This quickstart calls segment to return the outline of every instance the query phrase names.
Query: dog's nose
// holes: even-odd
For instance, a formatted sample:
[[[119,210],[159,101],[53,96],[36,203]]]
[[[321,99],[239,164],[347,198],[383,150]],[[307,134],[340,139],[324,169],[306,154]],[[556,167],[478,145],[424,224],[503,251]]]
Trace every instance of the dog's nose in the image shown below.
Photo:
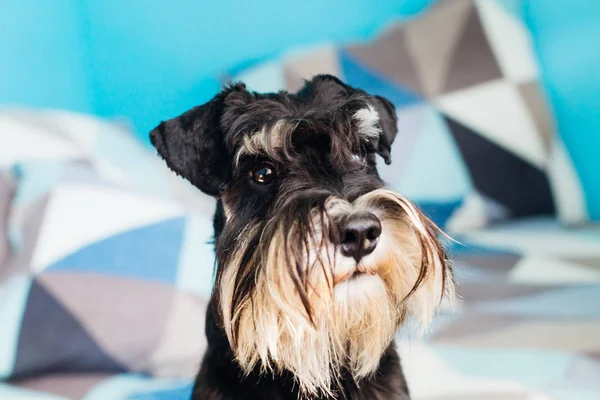
[[[377,242],[382,230],[380,221],[374,214],[368,213],[351,215],[340,223],[339,228],[341,252],[345,256],[354,258],[357,262],[363,257],[373,252],[377,244]]]

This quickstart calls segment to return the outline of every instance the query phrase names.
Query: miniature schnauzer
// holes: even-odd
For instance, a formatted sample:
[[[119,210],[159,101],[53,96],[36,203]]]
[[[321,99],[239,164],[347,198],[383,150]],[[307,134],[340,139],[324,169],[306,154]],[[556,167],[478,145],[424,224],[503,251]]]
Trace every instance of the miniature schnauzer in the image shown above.
[[[195,400],[241,400],[334,399],[363,400],[386,399],[409,400],[409,394],[393,339],[397,330],[409,317],[426,327],[444,297],[454,298],[454,280],[452,269],[439,238],[440,230],[402,195],[385,187],[376,170],[376,154],[390,164],[390,148],[397,132],[395,107],[387,99],[350,87],[331,75],[318,75],[296,93],[283,92],[263,94],[248,91],[242,82],[226,87],[210,101],[160,125],[151,132],[151,141],[168,166],[203,192],[218,199],[214,219],[216,262],[215,284],[206,316],[207,349],[191,396]]]

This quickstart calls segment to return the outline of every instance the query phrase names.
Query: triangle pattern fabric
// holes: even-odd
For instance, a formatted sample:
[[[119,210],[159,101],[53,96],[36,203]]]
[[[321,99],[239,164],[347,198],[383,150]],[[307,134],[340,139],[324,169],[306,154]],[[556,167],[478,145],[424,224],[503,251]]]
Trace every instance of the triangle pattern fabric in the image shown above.
[[[554,204],[547,175],[533,165],[478,134],[466,126],[452,118],[445,116],[446,121],[468,167],[474,187],[483,195],[495,201],[510,210],[511,216],[516,217],[531,215],[550,215],[554,213]]]
[[[298,57],[290,56],[283,66],[284,70],[285,83],[285,87],[288,91],[295,92],[299,90],[304,84],[304,80],[309,80],[314,76],[320,74],[330,74],[336,76],[341,76],[341,72],[338,57],[337,50],[332,46],[327,46],[317,49],[313,52],[303,57]]]
[[[420,79],[420,87],[425,96],[431,97],[442,93],[445,84],[450,62],[465,25],[465,19],[471,12],[473,8],[473,0],[456,0],[439,3],[428,12],[419,18],[418,22],[407,23],[405,28],[407,46]]]
[[[368,45],[357,45],[349,47],[347,50],[356,60],[373,71],[398,85],[408,89],[414,93],[422,93],[420,82],[406,43],[404,26],[398,26],[389,30],[373,42]]]
[[[61,272],[45,273],[38,278],[39,284],[71,314],[105,353],[131,371],[142,372],[149,366],[148,358],[159,342],[173,308],[176,288],[169,285],[138,279],[123,279],[99,274],[81,273],[76,274]]]
[[[523,321],[524,317],[517,317],[510,315],[497,316],[495,315],[478,315],[477,322],[475,325],[469,318],[458,318],[445,326],[443,328],[436,332],[431,341],[435,344],[440,339],[446,339],[459,338],[467,335],[491,333],[505,328],[509,326],[513,326],[517,325]]]
[[[445,95],[437,99],[436,104],[443,112],[504,148],[539,168],[545,167],[547,154],[544,148],[544,143],[537,130],[518,91],[513,85],[500,80],[487,83]]]
[[[573,362],[566,374],[565,380],[572,385],[580,384],[593,389],[597,393],[600,389],[600,383],[597,378],[600,376],[600,360],[594,357],[578,356]]]
[[[198,360],[201,360],[206,347],[205,323],[204,318],[199,317],[206,314],[207,303],[204,299],[182,292],[174,293],[174,298],[167,314],[167,319],[164,324],[165,328],[162,336],[157,344],[153,353],[149,357],[149,369],[154,376],[161,376],[168,377],[176,375],[193,376],[198,372]]]
[[[501,301],[487,302],[478,304],[478,309],[482,311],[488,311],[496,313],[507,313],[515,315],[530,316],[562,317],[577,318],[581,319],[585,318],[589,319],[600,327],[598,320],[600,317],[600,308],[597,307],[597,301],[600,296],[600,287],[597,285],[574,286],[566,286],[542,293],[516,299],[505,299]],[[596,341],[596,346],[600,351],[600,342]]]
[[[583,187],[571,158],[562,140],[555,140],[550,153],[550,159],[548,165],[548,174],[550,179],[558,213],[561,221],[569,225],[579,224],[583,221],[588,221],[590,217]]]
[[[112,236],[107,239],[89,245],[76,252],[71,254],[48,267],[46,271],[62,271],[95,272],[107,275],[128,277],[160,281],[166,283],[174,283],[176,279],[177,269],[168,267],[178,265],[185,226],[185,217],[168,220]],[[148,247],[149,243],[156,244]]]
[[[107,187],[71,184],[61,186],[54,190],[47,208],[44,224],[44,230],[41,234],[32,261],[32,270],[38,272],[53,264],[62,258],[78,250],[82,247],[115,234],[166,219],[183,215],[183,210],[177,203],[164,201],[159,198],[140,195],[134,192]],[[44,235],[45,230],[53,234]],[[85,207],[80,206],[85,203]]]
[[[214,245],[211,243],[214,235],[214,231],[210,214],[199,214],[186,216],[185,227],[177,271],[177,287],[182,290],[186,291],[209,298],[213,285],[215,260]]]
[[[512,281],[520,283],[556,284],[593,283],[591,282],[600,283],[600,270],[592,270],[568,261],[556,259],[548,257],[529,256],[522,259],[515,267],[509,276]]]
[[[524,9],[522,0],[496,0],[500,6],[514,18],[517,20],[523,19],[524,15]]]
[[[18,242],[18,245],[14,246],[16,250],[14,256],[5,268],[0,270],[0,279],[6,276],[21,274],[31,274],[31,261],[36,250],[42,230],[43,224],[47,211],[47,206],[50,199],[50,195],[44,194],[26,208],[21,216],[23,220],[19,225],[19,231],[15,225],[8,228],[13,228],[19,234],[13,236],[12,242]]]
[[[538,81],[530,81],[517,85],[517,89],[525,106],[527,107],[530,117],[534,124],[543,144],[544,150],[549,152],[552,145],[552,142],[556,140],[554,136],[555,131],[554,124],[548,105],[542,94],[542,89]]]
[[[69,141],[57,136],[48,135],[33,124],[26,123],[17,118],[5,114],[0,117],[0,168],[9,168],[15,164],[25,160],[40,159],[50,159],[54,160],[66,158],[76,158],[84,155],[79,148]]]
[[[480,269],[503,273],[504,274],[510,272],[520,259],[522,256],[512,253],[502,253],[490,254],[488,251],[482,254],[472,253],[466,253],[453,256],[454,260],[460,264],[472,265]],[[461,296],[465,299],[464,286],[461,290]],[[487,295],[490,293],[481,293],[479,291],[478,296]],[[507,290],[504,286],[501,290],[505,291]]]
[[[13,398],[10,400],[52,400],[52,397],[46,397],[52,394],[58,396],[55,400],[81,400],[85,398],[87,393],[93,390],[95,386],[99,385],[105,380],[110,378],[112,374],[92,373],[75,373],[71,374],[59,374],[34,378],[19,382],[18,387],[39,392],[41,397]],[[4,399],[1,392],[0,397]]]
[[[412,200],[417,202],[428,199],[436,201],[455,201],[462,198],[472,190],[469,173],[465,165],[460,152],[443,118],[433,109],[429,107],[429,111],[423,124],[415,146],[404,170],[399,178],[396,189]],[[439,165],[445,165],[444,169],[440,170]]]
[[[489,223],[510,217],[511,211],[506,207],[498,203],[493,200],[473,191],[466,196],[461,207],[449,218],[447,228],[450,232],[459,233],[471,230],[480,229],[484,228]]]
[[[440,201],[436,202],[429,200],[416,201],[420,210],[437,225],[441,227],[445,227],[452,216],[463,204],[463,200],[461,199],[450,201]]]
[[[416,94],[387,80],[363,65],[350,54],[343,49],[340,53],[340,63],[346,82],[352,86],[358,87],[373,95],[383,96],[389,100],[398,108],[409,106],[417,103],[421,103],[422,99]]]
[[[577,264],[579,267],[586,268],[593,271],[600,271],[600,256],[596,257],[570,257],[562,258],[571,263]]]
[[[21,324],[24,311],[26,307],[32,280],[28,277],[24,276],[19,276],[3,282],[0,288],[0,327],[0,355],[0,380],[4,379],[9,376],[13,370],[19,338]]]
[[[378,170],[384,181],[392,185],[398,185],[401,174],[402,174],[418,140],[419,135],[423,132],[423,127],[430,116],[431,108],[428,104],[418,104],[402,108],[396,111],[398,133],[391,147],[392,164],[387,166],[384,162],[378,165]]]
[[[521,23],[496,0],[476,0],[477,12],[483,24],[485,32],[496,59],[502,71],[504,78],[514,83],[535,80],[538,76],[538,69],[531,43],[530,34],[526,30],[525,25]]]
[[[520,299],[533,298],[539,295],[551,293],[555,290],[560,290],[563,286],[526,284],[520,285],[515,285],[502,281],[494,281],[490,280],[476,285],[468,285],[460,288],[461,296],[467,306],[474,306],[478,304],[491,304],[506,301],[516,301]],[[492,263],[497,263],[498,260],[493,260],[498,255],[486,256],[492,259]]]
[[[276,92],[285,88],[285,83],[283,67],[280,63],[272,61],[262,65],[259,67],[251,67],[241,73],[236,79],[245,82],[248,89],[253,91]]]
[[[19,182],[18,189],[15,195],[14,202],[20,205],[25,205],[33,201],[44,193],[50,192],[60,181],[65,169],[67,163],[44,160],[35,162],[20,164],[15,165],[12,170]]]
[[[444,93],[451,92],[492,80],[501,78],[502,74],[488,42],[479,17],[475,9],[472,9],[466,18],[465,25],[451,60],[445,85]]]
[[[26,308],[23,317],[14,368],[12,378],[17,379],[34,374],[48,374],[54,372],[79,372],[84,371],[122,373],[127,370],[124,366],[107,355],[90,337],[86,331],[76,319],[51,295],[40,285],[34,281],[30,290]]]

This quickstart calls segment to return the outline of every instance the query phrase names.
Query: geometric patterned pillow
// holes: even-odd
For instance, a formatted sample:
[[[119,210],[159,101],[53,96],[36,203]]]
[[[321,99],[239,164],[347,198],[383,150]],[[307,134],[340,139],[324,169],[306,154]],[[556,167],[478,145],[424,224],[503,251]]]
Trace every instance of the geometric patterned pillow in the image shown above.
[[[212,200],[197,195],[172,178],[160,161],[154,163],[153,152],[135,143],[122,128],[112,128],[102,121],[94,122],[87,118],[84,125],[74,123],[81,116],[27,114],[32,118],[18,120],[0,113],[0,127],[4,123],[5,131],[0,130],[0,147],[12,146],[10,168],[16,180],[16,191],[9,223],[15,252],[0,272],[0,378],[18,379],[41,374],[64,372],[134,372],[166,377],[193,377],[205,346],[203,325],[206,302],[211,290],[213,262],[212,235]],[[69,149],[61,157],[29,144],[18,145],[16,135],[2,143],[2,135],[18,130],[43,141],[50,147]],[[87,142],[66,139],[69,124],[89,128],[73,130],[87,136]],[[94,133],[103,138],[98,141],[90,140]]]
[[[534,215],[552,215],[555,210],[553,195],[547,172],[551,149],[555,140],[551,114],[540,89],[538,69],[527,30],[518,18],[499,0],[454,0],[440,2],[416,18],[393,25],[372,41],[345,45],[328,45],[288,54],[280,59],[243,72],[233,78],[244,80],[251,89],[262,91],[297,90],[304,80],[320,72],[336,75],[349,84],[388,98],[396,106],[399,132],[392,148],[392,164],[379,166],[382,177],[391,186],[416,202],[437,222],[452,232],[481,227],[491,222]]]
[[[2,271],[5,262],[8,258],[10,256],[11,250],[8,239],[8,232],[7,225],[14,188],[14,184],[11,176],[7,172],[0,171],[0,271]]]

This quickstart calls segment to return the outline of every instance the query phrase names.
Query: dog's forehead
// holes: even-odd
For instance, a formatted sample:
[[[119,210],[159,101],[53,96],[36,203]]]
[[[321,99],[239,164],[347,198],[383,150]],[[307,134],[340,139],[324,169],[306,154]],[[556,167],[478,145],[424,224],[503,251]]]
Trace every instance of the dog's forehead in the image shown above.
[[[326,143],[337,147],[356,148],[361,143],[376,142],[381,132],[379,116],[373,105],[364,98],[336,100],[325,102],[320,99],[312,99],[308,100],[291,95],[256,102],[238,117],[240,122],[236,126],[239,132],[234,132],[231,145],[236,161],[246,155],[264,155],[272,157],[290,150],[299,151],[305,144]]]

